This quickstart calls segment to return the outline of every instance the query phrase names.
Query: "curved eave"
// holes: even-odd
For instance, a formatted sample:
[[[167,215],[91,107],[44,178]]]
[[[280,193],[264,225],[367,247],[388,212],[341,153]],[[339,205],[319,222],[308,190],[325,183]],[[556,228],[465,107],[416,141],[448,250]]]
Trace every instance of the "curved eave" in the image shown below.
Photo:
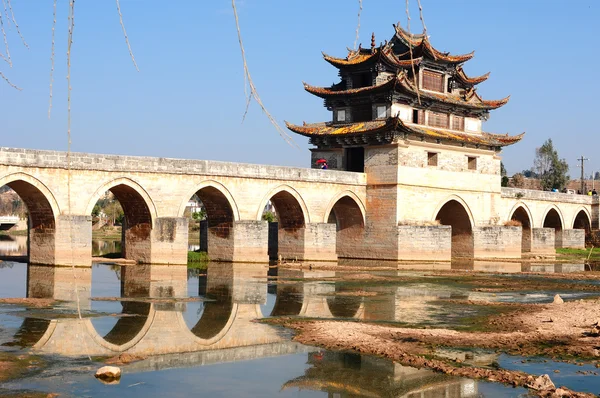
[[[520,134],[516,136],[512,136],[488,133],[471,134],[450,130],[432,128],[428,126],[414,125],[408,125],[401,122],[399,128],[407,133],[443,141],[449,141],[464,144],[468,144],[476,146],[501,147],[511,145],[520,141],[525,133]]]
[[[371,61],[376,57],[377,53],[367,54],[358,54],[354,56],[350,56],[346,59],[333,57],[323,52],[322,54],[325,60],[337,68],[344,67],[361,65]]]
[[[423,59],[422,57],[417,57],[412,59],[401,60],[389,50],[382,52],[382,59],[389,64],[393,66],[405,68],[416,66],[420,65]]]
[[[342,136],[369,134],[390,131],[396,128],[400,122],[398,118],[393,117],[383,120],[342,124],[325,123],[307,124],[301,126],[295,125],[286,121],[286,127],[293,132],[308,137]]]
[[[465,62],[473,58],[474,54],[474,51],[470,53],[461,55],[452,55],[449,53],[440,51],[434,48],[425,34],[411,34],[409,33],[399,26],[395,25],[394,26],[396,32],[395,36],[408,47],[412,47],[414,51],[420,50],[421,46],[425,53],[427,54],[435,60],[456,64]]]
[[[473,90],[469,93],[467,99],[452,95],[440,93],[436,93],[424,90],[419,90],[419,96],[423,98],[431,99],[442,103],[462,106],[463,107],[474,109],[491,110],[496,109],[506,104],[510,100],[510,95],[500,100],[482,100],[477,93]],[[395,87],[409,94],[416,96],[416,91],[411,82],[404,76],[403,76]]]
[[[326,99],[332,97],[338,96],[353,95],[367,93],[373,93],[391,88],[395,85],[397,79],[393,78],[384,83],[377,85],[353,89],[341,90],[336,90],[332,88],[319,87],[310,85],[304,82],[304,89],[308,92],[319,97]]]
[[[464,71],[460,66],[457,70],[456,77],[458,81],[466,85],[472,86],[480,83],[488,79],[490,75],[490,72],[480,76],[472,77],[467,76]]]

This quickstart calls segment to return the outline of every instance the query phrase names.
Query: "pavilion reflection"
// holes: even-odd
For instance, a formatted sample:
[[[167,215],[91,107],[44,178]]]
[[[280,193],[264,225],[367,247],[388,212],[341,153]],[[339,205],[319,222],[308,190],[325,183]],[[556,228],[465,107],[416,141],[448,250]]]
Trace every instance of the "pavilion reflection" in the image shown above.
[[[306,369],[304,375],[287,382],[282,386],[282,390],[297,388],[301,390],[325,391],[329,397],[385,397],[389,396],[410,398],[425,397],[462,398],[479,396],[477,382],[469,379],[460,379],[426,370],[406,367],[393,362],[379,358],[350,353],[326,352],[313,352],[308,354],[308,363],[310,367]]]

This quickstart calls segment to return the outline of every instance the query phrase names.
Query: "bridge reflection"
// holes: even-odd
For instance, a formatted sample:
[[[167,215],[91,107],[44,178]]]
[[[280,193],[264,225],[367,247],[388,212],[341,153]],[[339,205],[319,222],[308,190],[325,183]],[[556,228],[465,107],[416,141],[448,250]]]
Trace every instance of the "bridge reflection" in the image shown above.
[[[343,318],[405,322],[430,321],[437,316],[430,303],[463,294],[433,285],[402,284],[394,286],[375,283],[366,287],[362,281],[347,279],[344,272],[279,269],[276,273],[278,283],[268,283],[269,269],[261,265],[213,263],[196,284],[188,284],[188,269],[184,266],[162,266],[144,265],[128,266],[117,269],[120,281],[120,297],[113,298],[122,308],[110,330],[102,332],[96,323],[99,313],[92,311],[92,270],[88,268],[29,266],[28,279],[28,297],[61,299],[59,316],[53,317],[43,314],[25,318],[11,344],[31,348],[35,353],[68,356],[110,356],[126,353],[149,358],[129,365],[128,372],[141,372],[168,368],[196,366],[300,353],[307,353],[309,366],[304,375],[285,383],[283,389],[296,388],[326,391],[331,396],[380,396],[386,391],[403,397],[429,396],[468,397],[477,395],[477,386],[474,381],[450,378],[428,371],[403,367],[387,361],[351,354],[323,352],[290,341],[290,333],[255,320],[269,316],[291,316],[315,318]],[[76,285],[79,293],[79,302],[84,314],[80,320],[74,310]],[[392,271],[381,275],[398,275],[398,271]],[[201,301],[195,301],[196,287]]]
[[[378,397],[387,396],[411,398],[432,397],[461,398],[480,396],[478,392],[477,382],[469,379],[459,379],[427,370],[407,367],[375,357],[362,356],[358,354],[330,352],[314,352],[308,354],[308,362],[310,366],[301,377],[291,380],[284,384],[282,390],[293,388],[316,390],[326,392],[329,397]]]

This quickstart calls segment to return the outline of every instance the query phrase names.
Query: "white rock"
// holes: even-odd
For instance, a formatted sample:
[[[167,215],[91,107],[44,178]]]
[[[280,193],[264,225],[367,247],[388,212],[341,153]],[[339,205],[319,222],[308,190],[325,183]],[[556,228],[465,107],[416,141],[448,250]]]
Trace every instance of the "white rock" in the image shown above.
[[[121,370],[119,367],[111,366],[104,366],[97,370],[95,374],[95,377],[103,380],[112,380],[119,379],[121,376]]]
[[[526,386],[530,388],[538,391],[542,391],[546,390],[555,389],[555,385],[547,374],[545,374],[538,377],[532,382],[527,384]]]
[[[559,294],[556,294],[554,297],[553,304],[563,304],[564,302],[564,301]]]

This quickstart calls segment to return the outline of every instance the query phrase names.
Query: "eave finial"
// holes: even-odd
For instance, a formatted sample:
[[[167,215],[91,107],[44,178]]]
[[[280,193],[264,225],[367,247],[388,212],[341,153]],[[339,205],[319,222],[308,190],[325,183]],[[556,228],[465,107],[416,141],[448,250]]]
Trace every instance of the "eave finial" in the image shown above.
[[[376,45],[375,33],[373,31],[371,39],[371,50],[373,51],[375,49]]]

